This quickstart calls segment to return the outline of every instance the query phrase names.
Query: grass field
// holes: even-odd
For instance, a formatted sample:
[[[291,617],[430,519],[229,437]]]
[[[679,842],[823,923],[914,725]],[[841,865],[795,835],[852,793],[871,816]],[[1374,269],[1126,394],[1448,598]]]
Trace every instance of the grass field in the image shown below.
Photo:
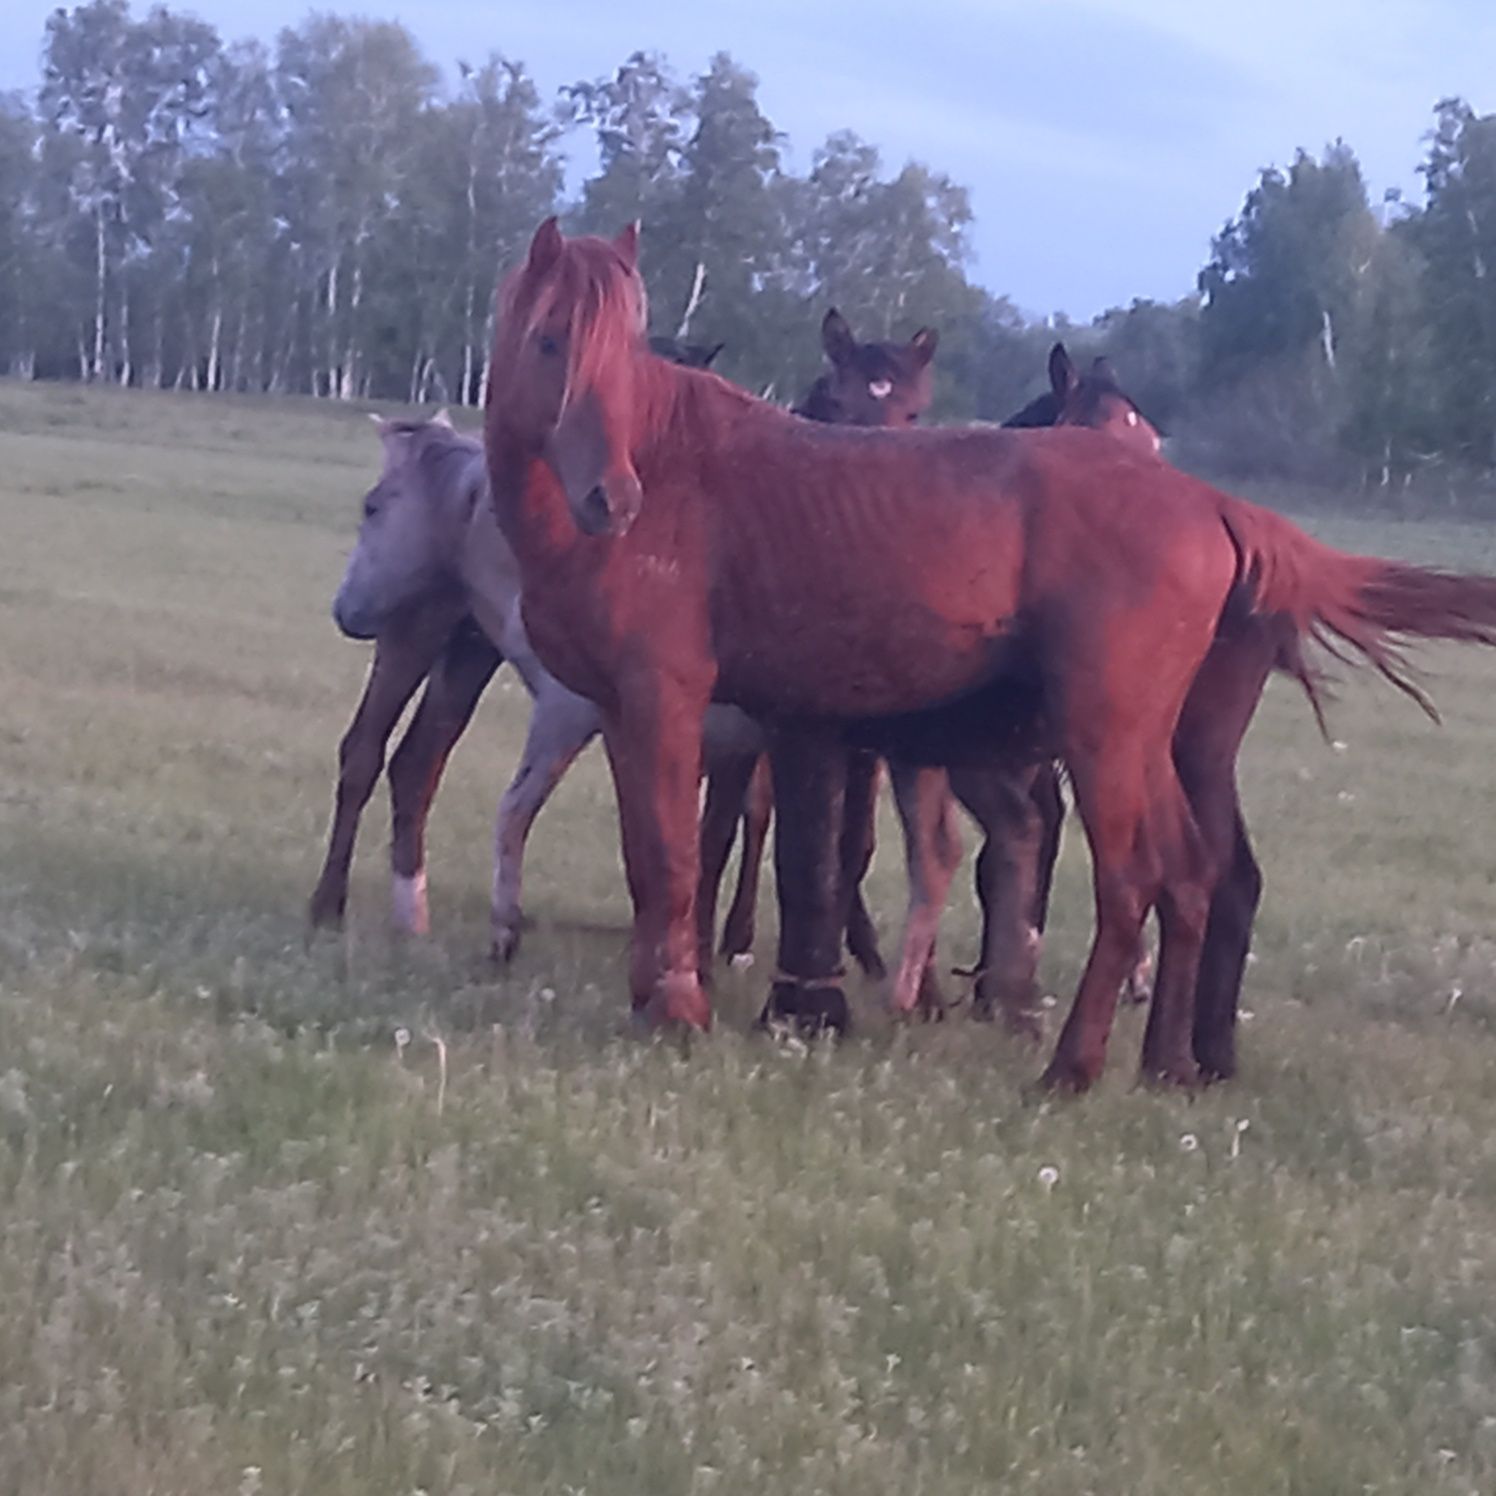
[[[301,914],[322,852],[337,739],[357,696],[368,651],[338,638],[326,611],[378,448],[357,411],[0,385],[0,1492],[27,1496],[410,1493],[1008,1493],[1244,1496],[1496,1492],[1496,759],[1496,658],[1444,649],[1430,654],[1443,730],[1378,683],[1348,685],[1323,745],[1301,700],[1274,686],[1244,755],[1248,811],[1269,881],[1246,1001],[1242,1080],[1194,1099],[1133,1089],[1140,1019],[1124,1018],[1103,1087],[1082,1101],[1040,1104],[1027,1089],[1041,1062],[990,1025],[892,1030],[864,990],[860,1035],[838,1048],[777,1047],[746,1033],[763,977],[725,974],[718,1032],[689,1050],[635,1039],[624,1024],[626,909],[607,775],[591,754],[537,826],[526,893],[537,922],[511,974],[485,963],[489,822],[525,723],[522,689],[501,678],[452,766],[432,832],[433,940],[402,948],[384,933],[384,807],[370,808],[348,933],[305,945]],[[1347,518],[1314,526],[1342,544],[1496,570],[1496,532],[1453,525],[1378,525]],[[1082,850],[1071,837],[1045,977],[1068,1000],[1089,927]],[[874,907],[891,941],[903,875],[892,834],[875,869]],[[964,891],[948,922],[947,953],[969,958],[976,918]]]

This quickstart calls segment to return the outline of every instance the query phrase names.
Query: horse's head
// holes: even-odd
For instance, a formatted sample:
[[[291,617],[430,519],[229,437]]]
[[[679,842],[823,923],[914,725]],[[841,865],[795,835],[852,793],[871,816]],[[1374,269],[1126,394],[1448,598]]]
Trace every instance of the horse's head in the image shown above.
[[[638,225],[630,225],[613,241],[590,237],[565,238],[552,217],[535,232],[525,264],[508,279],[502,293],[487,410],[488,429],[525,456],[542,460],[560,484],[578,528],[590,535],[625,533],[638,513],[643,493],[629,453],[637,354],[643,344],[647,300],[637,269]]]
[[[833,307],[822,321],[822,344],[830,366],[800,409],[802,414],[838,424],[895,427],[913,424],[929,407],[932,397],[932,363],[939,337],[933,329],[922,328],[907,342],[858,342],[845,318]]]
[[[1081,374],[1062,343],[1056,343],[1051,351],[1048,366],[1051,388],[1003,424],[1011,427],[1078,426],[1103,431],[1151,453],[1159,453],[1162,443],[1158,432],[1142,414],[1134,401],[1121,389],[1108,358],[1098,356],[1087,373]]]
[[[487,483],[478,442],[454,432],[444,412],[425,421],[390,421],[374,417],[383,449],[383,472],[364,497],[358,538],[333,604],[333,617],[344,634],[361,640],[376,636],[393,615],[455,582],[467,524]]]
[[[705,369],[710,368],[726,345],[720,342],[712,345],[685,343],[669,336],[651,336],[648,341],[650,351],[682,367]]]

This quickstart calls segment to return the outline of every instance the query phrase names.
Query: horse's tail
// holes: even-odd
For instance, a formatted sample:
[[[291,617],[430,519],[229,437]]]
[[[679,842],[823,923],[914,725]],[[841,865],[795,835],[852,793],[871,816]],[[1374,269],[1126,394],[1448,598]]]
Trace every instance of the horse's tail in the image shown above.
[[[1319,542],[1275,512],[1226,497],[1221,516],[1239,555],[1239,575],[1255,615],[1276,615],[1286,623],[1277,665],[1299,680],[1319,714],[1323,682],[1307,664],[1300,646],[1311,639],[1344,663],[1359,655],[1437,721],[1437,710],[1421,688],[1403,651],[1412,639],[1440,639],[1496,645],[1496,576],[1458,573],[1342,552]]]

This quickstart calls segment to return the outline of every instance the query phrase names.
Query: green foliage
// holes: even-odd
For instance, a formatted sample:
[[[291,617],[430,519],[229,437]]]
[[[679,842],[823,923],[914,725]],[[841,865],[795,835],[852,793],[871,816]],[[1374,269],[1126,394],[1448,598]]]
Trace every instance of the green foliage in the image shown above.
[[[493,683],[443,782],[431,829],[433,936],[404,945],[387,937],[384,793],[368,808],[346,935],[306,942],[301,919],[329,810],[336,750],[370,653],[339,638],[325,612],[379,448],[363,415],[333,403],[0,383],[0,639],[0,1483],[5,1496],[498,1496],[911,1495],[1469,1496],[1496,1488],[1496,951],[1490,926],[1496,667],[1488,651],[1438,651],[1439,730],[1374,680],[1346,688],[1323,744],[1298,693],[1271,686],[1243,758],[1246,811],[1268,880],[1246,995],[1242,1079],[1189,1098],[1134,1085],[1143,1014],[1120,1013],[1105,1083],[1080,1102],[1042,1102],[1028,1091],[1041,1058],[990,1024],[891,1025],[874,984],[858,985],[859,1033],[837,1048],[779,1045],[747,1031],[767,979],[768,937],[753,971],[718,974],[719,1025],[686,1053],[627,1030],[627,896],[607,767],[594,748],[535,828],[526,894],[536,924],[511,971],[486,962],[490,815],[525,731],[526,697],[507,669]],[[1331,527],[1334,544],[1442,564],[1496,567],[1490,526],[1361,522]],[[1072,992],[1092,920],[1083,846],[1069,838],[1044,956],[1051,991]],[[904,913],[903,862],[886,820],[869,899],[887,941]],[[977,912],[963,894],[949,908],[942,955],[963,961],[977,942]]]
[[[1496,459],[1496,268],[1496,116],[1480,116],[1461,99],[1446,99],[1439,104],[1423,172],[1427,188],[1427,207],[1407,224],[1408,234],[1428,264],[1426,303],[1434,350],[1434,382],[1439,407],[1440,445],[1487,467]]]
[[[89,0],[47,21],[42,84],[32,101],[0,100],[0,369],[156,386],[480,404],[487,386],[494,285],[544,216],[560,209],[572,230],[611,234],[638,218],[655,332],[725,344],[720,369],[754,389],[787,400],[800,395],[821,364],[815,329],[835,304],[863,337],[907,337],[923,324],[940,331],[936,417],[1001,421],[1041,387],[1048,344],[1063,337],[1082,360],[1105,352],[1153,422],[1182,439],[1178,454],[1221,471],[1396,485],[1441,463],[1496,467],[1496,185],[1496,122],[1457,98],[1439,103],[1424,165],[1425,203],[1372,210],[1357,157],[1344,141],[1264,171],[1215,239],[1195,297],[1111,308],[1089,325],[1031,319],[969,277],[967,236],[974,215],[966,189],[927,163],[886,164],[877,146],[846,129],[830,134],[798,174],[749,70],[724,53],[686,80],[657,52],[635,51],[611,74],[575,83],[547,101],[520,64],[498,52],[445,78],[401,24],[314,13],[274,43],[221,43],[213,29],[163,6],[137,18],[127,0]],[[597,159],[573,201],[564,201],[563,151],[580,141]]]

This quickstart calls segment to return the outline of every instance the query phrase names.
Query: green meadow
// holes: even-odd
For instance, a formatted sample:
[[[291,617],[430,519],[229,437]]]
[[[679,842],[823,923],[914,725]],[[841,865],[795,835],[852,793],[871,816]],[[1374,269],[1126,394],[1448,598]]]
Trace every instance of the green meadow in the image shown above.
[[[696,1492],[1082,1496],[1485,1496],[1496,1488],[1496,655],[1444,647],[1424,654],[1443,727],[1372,677],[1346,681],[1325,743],[1295,690],[1273,684],[1243,754],[1244,797],[1268,885],[1244,1002],[1241,1079],[1190,1098],[1134,1086],[1141,1015],[1123,1014],[1103,1085],[1079,1101],[1036,1097],[1041,1058],[989,1024],[890,1025],[871,985],[854,990],[859,1030],[841,1046],[780,1044],[749,1033],[772,952],[773,907],[766,890],[757,968],[721,973],[717,1031],[689,1045],[639,1039],[626,1020],[627,903],[607,770],[592,749],[536,825],[525,886],[533,927],[510,971],[486,961],[491,814],[519,751],[528,698],[504,671],[452,761],[430,832],[433,936],[413,945],[388,935],[383,796],[367,813],[346,931],[307,941],[303,912],[321,857],[339,741],[370,654],[338,636],[327,610],[379,450],[363,413],[301,403],[0,385],[0,1491],[27,1496],[438,1496],[682,1496]],[[1496,571],[1496,527],[1359,518],[1350,504],[1310,527],[1345,547]],[[1071,828],[1044,972],[1057,1026],[1090,936],[1085,850]],[[904,898],[898,836],[887,821],[871,901],[890,949]],[[947,965],[971,959],[978,921],[964,873],[942,936]]]

